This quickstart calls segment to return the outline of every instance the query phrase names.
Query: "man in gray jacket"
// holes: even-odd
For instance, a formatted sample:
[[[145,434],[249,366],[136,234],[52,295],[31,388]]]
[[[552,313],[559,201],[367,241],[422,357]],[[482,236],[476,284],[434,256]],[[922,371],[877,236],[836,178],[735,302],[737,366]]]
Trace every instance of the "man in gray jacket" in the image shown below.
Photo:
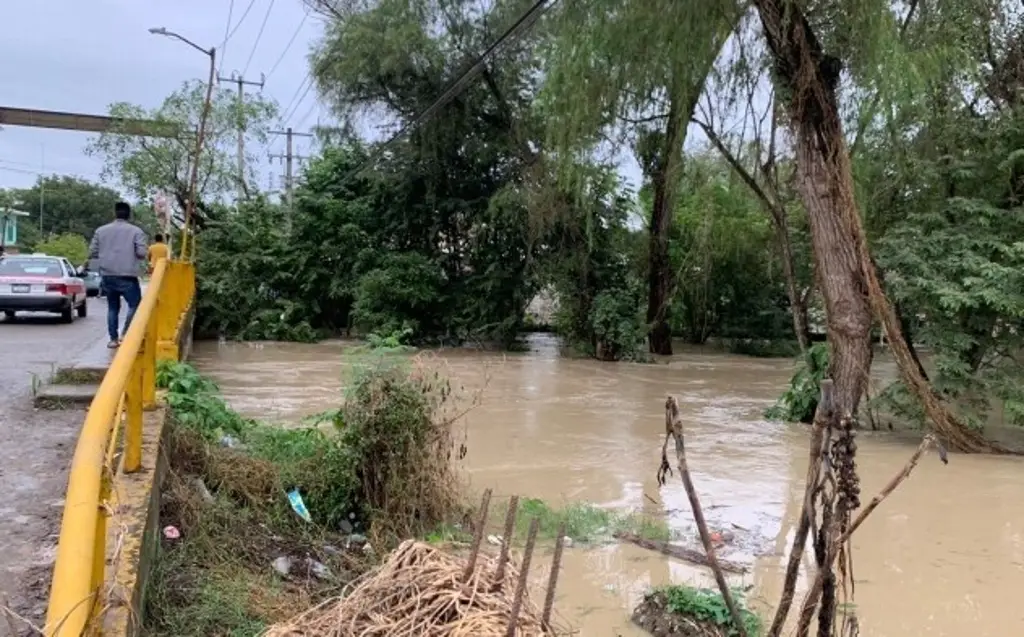
[[[101,285],[106,295],[108,306],[107,326],[110,340],[108,348],[117,348],[120,343],[118,328],[122,296],[129,307],[121,337],[127,332],[141,299],[142,293],[139,279],[140,269],[147,255],[147,242],[145,232],[128,221],[132,212],[128,203],[118,201],[115,205],[115,220],[97,229],[92,236],[90,247],[90,258],[97,266],[101,279]]]

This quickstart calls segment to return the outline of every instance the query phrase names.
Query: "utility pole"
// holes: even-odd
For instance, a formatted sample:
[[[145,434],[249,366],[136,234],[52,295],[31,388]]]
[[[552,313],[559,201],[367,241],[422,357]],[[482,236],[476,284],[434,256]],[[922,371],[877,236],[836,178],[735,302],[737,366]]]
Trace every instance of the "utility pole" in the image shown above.
[[[244,106],[244,90],[245,85],[256,86],[262,90],[265,82],[265,76],[261,73],[259,82],[245,80],[241,74],[237,75],[233,71],[231,76],[226,78],[217,75],[218,82],[230,82],[236,84],[237,88],[238,132],[237,150],[239,203],[245,196],[245,165],[244,142],[245,129]]]
[[[39,182],[40,191],[39,212],[39,227],[41,239],[45,239],[43,231],[44,226],[43,221],[45,198],[45,144],[41,144],[41,172]]]
[[[271,154],[270,159],[280,158],[285,160],[285,170],[284,185],[286,197],[286,202],[289,213],[289,220],[290,220],[293,201],[294,180],[293,161],[295,159],[303,160],[307,157],[293,154],[293,138],[297,136],[311,138],[315,136],[310,133],[296,132],[290,126],[284,131],[270,131],[271,134],[286,136],[286,150],[285,154]]]

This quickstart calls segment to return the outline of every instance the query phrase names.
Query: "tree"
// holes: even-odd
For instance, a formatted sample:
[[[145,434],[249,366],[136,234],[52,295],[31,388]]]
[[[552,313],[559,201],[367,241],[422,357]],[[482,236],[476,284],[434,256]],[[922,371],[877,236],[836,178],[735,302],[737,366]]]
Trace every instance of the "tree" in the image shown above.
[[[741,15],[737,4],[727,1],[702,3],[662,0],[640,3],[617,0],[591,0],[563,4],[559,9],[547,60],[544,99],[556,150],[565,161],[572,161],[578,150],[609,139],[631,144],[652,193],[649,224],[647,319],[651,352],[672,354],[669,312],[673,284],[669,246],[677,184],[680,178],[687,127],[716,58]]]
[[[149,200],[159,192],[166,191],[182,211],[186,208],[190,168],[194,152],[195,136],[205,100],[206,85],[194,79],[167,97],[159,107],[150,110],[134,104],[118,103],[111,106],[110,117],[155,120],[181,131],[177,137],[143,137],[114,129],[99,136],[89,144],[87,152],[101,157],[105,162],[104,175],[114,177],[133,195],[142,200]],[[202,155],[200,159],[196,194],[197,206],[201,211],[209,210],[213,203],[241,187],[248,193],[255,175],[251,167],[256,157],[255,148],[266,142],[270,125],[277,114],[277,105],[258,94],[247,96],[240,108],[235,92],[215,87]],[[245,131],[248,153],[245,164],[250,168],[239,184],[237,164],[237,132],[240,126]]]
[[[415,318],[417,336],[498,338],[510,344],[536,288],[534,246],[527,205],[539,134],[529,108],[538,83],[532,54],[523,42],[509,47],[483,71],[483,81],[466,87],[449,105],[390,146],[376,161],[374,180],[379,193],[372,213],[352,220],[377,249],[360,264],[356,314],[364,329],[387,329],[410,322],[409,312],[431,310]],[[444,92],[446,84],[513,19],[519,2],[497,2],[484,8],[468,1],[419,1],[380,0],[332,10],[324,39],[313,53],[313,73],[322,96],[342,121],[351,123],[360,113],[371,112],[399,126],[408,124]],[[309,206],[345,205],[335,193],[344,188],[346,175],[339,170],[332,178],[310,179]],[[403,300],[384,295],[372,302],[366,295],[403,293]],[[398,313],[385,320],[384,311],[389,305]],[[422,291],[411,284],[437,282]]]
[[[30,217],[24,219],[19,228],[23,244],[32,245],[49,236],[70,233],[89,238],[95,229],[113,219],[114,204],[123,198],[121,194],[110,188],[72,176],[53,175],[39,177],[31,188],[14,190],[10,192],[14,207],[30,213]],[[153,220],[143,215],[141,222],[145,227]],[[40,207],[42,214],[42,224],[40,224]]]
[[[84,265],[88,259],[89,245],[81,234],[67,233],[59,235],[53,236],[36,244],[34,250],[50,255],[63,257],[77,266]]]

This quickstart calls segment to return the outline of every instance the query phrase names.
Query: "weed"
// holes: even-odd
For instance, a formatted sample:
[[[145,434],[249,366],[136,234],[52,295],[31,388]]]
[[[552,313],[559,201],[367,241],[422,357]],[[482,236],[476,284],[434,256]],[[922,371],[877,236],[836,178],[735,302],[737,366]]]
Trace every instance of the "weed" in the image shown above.
[[[661,636],[710,637],[729,637],[740,634],[724,600],[718,591],[681,585],[673,585],[655,589],[647,593],[641,603],[634,611],[632,621],[652,635]],[[746,607],[742,595],[734,592],[745,631],[751,637],[756,637],[761,634],[761,620]]]
[[[726,603],[718,591],[681,585],[672,585],[655,590],[666,597],[666,605],[669,612],[712,624],[721,628],[725,634],[730,636],[739,634],[738,628],[733,622]],[[761,623],[759,617],[747,609],[739,592],[734,592],[747,635],[753,637],[761,633]]]
[[[539,534],[544,537],[552,538],[556,536],[559,525],[565,522],[567,535],[577,542],[592,542],[610,539],[616,533],[631,533],[647,539],[666,541],[671,540],[671,531],[663,520],[637,513],[623,513],[585,503],[572,503],[561,509],[554,509],[540,499],[525,499],[520,501],[519,510],[517,517],[517,535],[525,536],[531,519],[539,518]]]
[[[147,600],[147,621],[151,634],[163,636],[250,635],[317,602],[366,567],[363,562],[337,549],[345,540],[332,531],[344,519],[368,525],[375,548],[387,549],[398,539],[425,534],[433,528],[439,540],[456,537],[455,516],[461,511],[455,474],[451,462],[453,417],[445,407],[454,395],[451,385],[440,373],[424,365],[380,364],[359,369],[343,407],[332,415],[335,428],[284,429],[245,419],[231,409],[219,395],[215,384],[187,364],[167,363],[158,367],[157,381],[166,391],[173,419],[167,443],[172,470],[166,482],[160,524],[178,526],[183,538],[164,547]],[[311,557],[340,575],[332,582],[276,577],[270,562],[284,555],[299,563]],[[290,509],[284,492],[296,487],[303,496],[315,524],[302,523]],[[238,442],[227,444],[223,436],[229,434]]]
[[[811,423],[818,403],[821,382],[827,373],[829,357],[828,346],[824,343],[815,343],[810,348],[791,379],[789,386],[775,404],[765,411],[765,418],[782,421]]]
[[[338,421],[338,435],[341,457],[342,482],[357,493],[360,519],[370,519],[374,535],[388,545],[401,538],[417,537],[455,519],[462,511],[459,494],[459,482],[451,461],[455,445],[453,427],[460,414],[451,412],[451,404],[457,393],[447,378],[435,367],[419,359],[412,366],[380,358],[375,363],[357,367]]]

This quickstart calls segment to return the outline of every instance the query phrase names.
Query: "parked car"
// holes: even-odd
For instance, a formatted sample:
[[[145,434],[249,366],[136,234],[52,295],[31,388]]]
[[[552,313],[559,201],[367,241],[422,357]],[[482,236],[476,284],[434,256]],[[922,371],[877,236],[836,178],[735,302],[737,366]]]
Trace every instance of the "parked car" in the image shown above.
[[[82,271],[81,277],[85,283],[87,296],[92,297],[104,296],[101,284],[101,277],[98,272],[90,271]]]
[[[13,255],[0,258],[0,309],[8,319],[14,318],[17,312],[48,312],[60,314],[65,323],[73,322],[76,315],[83,318],[87,316],[87,294],[85,282],[78,275],[75,268],[64,258],[41,254]]]

